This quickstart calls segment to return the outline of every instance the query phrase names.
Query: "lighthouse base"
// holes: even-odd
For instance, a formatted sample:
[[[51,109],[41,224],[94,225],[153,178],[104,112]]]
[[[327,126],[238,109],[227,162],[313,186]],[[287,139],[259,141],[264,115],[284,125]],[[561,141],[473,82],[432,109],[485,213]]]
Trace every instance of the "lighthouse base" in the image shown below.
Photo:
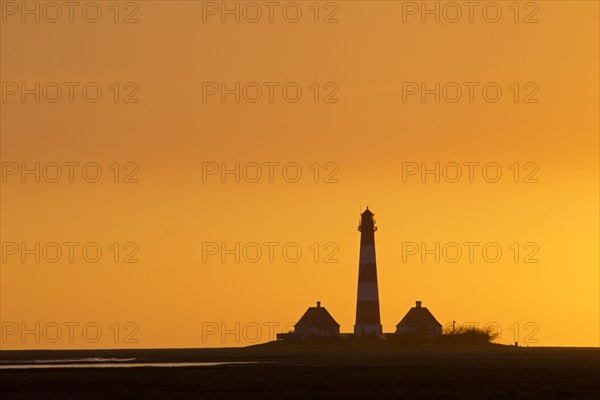
[[[358,324],[354,326],[354,334],[357,336],[371,336],[375,335],[378,338],[383,338],[382,329],[382,324]]]

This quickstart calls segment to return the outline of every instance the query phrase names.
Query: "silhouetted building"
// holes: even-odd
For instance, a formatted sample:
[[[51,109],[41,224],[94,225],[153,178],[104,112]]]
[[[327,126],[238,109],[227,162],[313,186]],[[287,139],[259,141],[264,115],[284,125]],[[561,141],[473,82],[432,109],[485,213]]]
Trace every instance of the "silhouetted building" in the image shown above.
[[[377,229],[375,226],[374,214],[367,208],[361,215],[361,221],[358,229],[361,233],[359,265],[358,291],[357,296],[356,322],[354,326],[354,334],[358,336],[374,335],[382,339],[382,326],[380,322],[380,314],[377,277],[374,234]]]
[[[429,310],[421,305],[421,301],[416,301],[415,307],[412,307],[400,322],[396,325],[396,333],[397,337],[404,341],[409,341],[421,342],[434,340],[441,337],[442,326],[435,318]]]
[[[311,338],[330,338],[339,337],[340,330],[340,326],[328,312],[325,307],[321,307],[321,303],[318,301],[316,307],[309,307],[300,319],[294,326],[294,332],[283,334],[277,334],[277,339],[296,340],[305,340]]]

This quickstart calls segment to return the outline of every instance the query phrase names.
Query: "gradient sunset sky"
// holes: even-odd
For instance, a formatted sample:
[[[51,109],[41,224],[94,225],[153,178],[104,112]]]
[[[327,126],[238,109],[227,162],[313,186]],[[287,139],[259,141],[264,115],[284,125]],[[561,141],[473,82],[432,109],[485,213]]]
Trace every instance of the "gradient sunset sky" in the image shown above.
[[[534,24],[522,22],[533,10],[521,2],[517,24],[510,2],[502,2],[502,19],[490,24],[476,10],[474,22],[420,21],[420,13],[403,21],[403,1],[358,1],[320,2],[319,23],[314,23],[313,2],[299,2],[304,15],[298,23],[288,23],[276,11],[274,22],[221,22],[219,14],[203,17],[202,1],[139,1],[136,8],[122,9],[116,24],[109,2],[100,2],[104,15],[98,23],[85,22],[77,12],[73,24],[63,17],[58,23],[25,21],[4,11],[1,32],[1,155],[3,166],[72,162],[100,164],[104,176],[98,183],[88,183],[77,174],[74,183],[22,182],[19,174],[3,176],[1,195],[1,240],[3,244],[0,303],[3,334],[7,327],[94,322],[103,328],[102,338],[94,344],[77,334],[72,342],[63,337],[56,342],[11,334],[0,344],[2,349],[238,346],[251,344],[253,324],[263,327],[258,341],[271,340],[267,326],[276,322],[276,333],[320,300],[346,332],[354,330],[359,248],[358,217],[368,204],[380,227],[375,235],[383,332],[391,332],[417,299],[442,323],[495,323],[503,329],[499,343],[512,343],[517,330],[520,342],[531,333],[529,345],[599,346],[599,100],[599,6],[597,1],[538,1]],[[300,102],[287,103],[276,88],[274,102],[221,101],[218,95],[203,101],[203,82],[260,82],[298,83],[304,92]],[[103,250],[101,262],[88,263],[76,253],[76,261],[39,262],[6,253],[6,243],[98,242]],[[278,167],[273,184],[264,177],[258,183],[222,181],[217,174],[203,179],[203,163],[233,164],[299,163],[303,176],[296,184],[284,180]],[[98,82],[104,95],[97,103],[87,103],[76,89],[75,100],[52,103],[7,94],[7,81],[34,87],[35,82]],[[403,165],[498,163],[503,177],[496,183],[488,183],[477,168],[474,182],[421,181],[420,174],[403,178]],[[464,97],[456,103],[412,96],[403,102],[404,82],[449,83],[479,82],[473,103]],[[405,243],[481,243],[471,263],[466,254],[456,263],[403,255]],[[274,263],[264,254],[257,263],[210,255],[203,263],[203,242],[234,244],[278,242]],[[123,263],[124,248],[115,264],[110,245],[136,242],[138,263]],[[112,165],[118,161],[122,181],[128,161],[138,166],[137,183],[114,183]],[[110,86],[118,81],[122,100],[127,82],[135,83],[137,103],[114,102]],[[481,87],[492,81],[503,89],[503,97],[495,104],[482,99]],[[298,243],[304,253],[296,264],[284,259],[280,252],[285,243]],[[479,249],[492,241],[504,250],[499,262],[485,261]],[[135,323],[137,343],[123,342],[124,324]],[[207,324],[245,334],[203,335]],[[322,102],[332,88],[338,88],[334,103]],[[319,82],[320,100],[315,103],[310,86]],[[134,10],[137,23],[123,23],[122,18]],[[110,327],[117,322],[122,336],[115,341]],[[523,262],[534,247],[538,263]],[[520,92],[517,103],[510,87],[517,82]],[[536,183],[522,182],[534,168]],[[510,166],[519,163],[518,184]],[[534,103],[522,101],[535,88]],[[323,262],[333,249],[335,263]],[[512,244],[521,247],[516,263]],[[337,23],[322,22],[330,13]],[[335,182],[323,182],[332,171]],[[315,184],[315,162],[320,173]]]

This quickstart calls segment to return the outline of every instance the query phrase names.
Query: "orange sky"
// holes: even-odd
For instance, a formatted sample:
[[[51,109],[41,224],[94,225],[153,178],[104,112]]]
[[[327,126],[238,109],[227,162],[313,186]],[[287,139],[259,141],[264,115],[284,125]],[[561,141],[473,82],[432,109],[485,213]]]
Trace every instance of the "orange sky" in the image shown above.
[[[403,16],[403,2],[320,2],[319,23],[314,22],[313,2],[298,2],[303,14],[298,23],[287,23],[280,12],[288,2],[278,3],[272,24],[265,13],[258,23],[221,21],[220,14],[203,16],[202,1],[121,2],[117,24],[111,2],[97,2],[103,13],[99,23],[87,23],[77,7],[70,24],[66,12],[57,23],[46,22],[55,10],[41,9],[39,23],[3,0],[1,34],[1,156],[4,170],[1,195],[2,266],[0,270],[2,349],[50,348],[239,346],[272,338],[268,327],[276,323],[275,333],[320,299],[346,332],[353,331],[359,250],[358,216],[367,204],[376,215],[379,229],[375,235],[383,332],[390,332],[417,299],[443,323],[496,323],[502,330],[501,343],[511,343],[518,330],[520,342],[531,345],[597,346],[599,337],[598,114],[598,3],[594,1],[559,1],[521,2],[517,24],[511,2],[501,2],[502,16],[497,23],[487,22],[478,7],[470,24],[466,15],[457,23],[422,21],[421,14]],[[424,243],[430,250],[436,244],[480,242],[472,264],[466,254],[456,263],[403,255],[408,243]],[[203,103],[203,82],[256,83],[265,90],[257,103],[210,95]],[[426,83],[428,88],[456,81],[465,91],[457,103],[414,95],[402,101],[405,82]],[[55,263],[12,255],[12,244],[61,242],[62,258]],[[406,165],[463,165],[463,178],[456,183],[412,174],[402,181]],[[34,167],[37,161],[51,174],[54,163],[62,165],[63,176],[57,184],[9,174],[10,168]],[[249,243],[259,243],[264,253],[258,262],[247,262],[255,253],[226,256],[202,254],[208,242],[254,249]],[[218,174],[203,177],[203,163],[247,166],[239,184],[231,174],[223,184]],[[103,172],[99,183],[87,183],[81,175],[81,164],[97,163]],[[479,249],[493,241],[504,251],[498,263],[486,262]],[[104,94],[96,104],[83,100],[81,87],[95,81]],[[485,182],[480,166],[497,162],[503,173],[498,183]],[[84,260],[80,248],[93,241],[104,251],[96,264]],[[281,88],[289,82],[302,87],[302,99],[292,104],[283,98]],[[481,88],[490,82],[502,89],[502,98],[494,104],[483,99]],[[280,253],[285,244],[302,248],[301,260],[293,264]],[[281,165],[299,164],[303,176],[293,184],[293,169],[283,178]],[[40,102],[20,92],[23,81],[31,89],[40,81]],[[256,184],[245,181],[254,170],[250,163],[261,164],[263,176]],[[57,82],[64,89],[61,100],[50,104],[55,88],[47,82]],[[78,162],[73,183],[69,183],[66,162]],[[65,242],[80,242],[70,264]],[[471,184],[464,163],[479,163]],[[279,242],[271,264],[265,242]],[[473,102],[469,102],[466,82],[477,82]],[[66,82],[76,82],[73,102],[69,102]],[[522,262],[532,249],[537,249],[537,263]],[[265,163],[278,163],[272,184]],[[21,337],[22,327],[34,331],[38,322],[39,342],[32,333]],[[136,263],[121,262],[137,246]],[[277,82],[272,103],[265,82]],[[122,183],[134,169],[135,162],[137,183]],[[135,104],[121,101],[136,87]],[[322,102],[337,87],[336,103]],[[523,183],[533,169],[538,183]],[[96,326],[103,330],[97,341],[90,340]],[[514,183],[514,163],[519,163],[519,183]],[[516,241],[520,249],[517,263],[511,248]],[[534,88],[536,103],[523,102]],[[333,249],[337,263],[323,262]],[[338,23],[322,23],[332,12]],[[121,246],[116,264],[112,244]],[[314,102],[315,82],[319,85],[319,102]],[[122,23],[131,12],[137,23]],[[75,325],[72,341],[68,337],[70,322]],[[57,324],[63,336],[53,342]],[[93,326],[85,337],[81,328],[87,324]],[[537,23],[522,23],[530,13]],[[113,101],[117,81],[120,102]],[[114,184],[115,161],[120,173]]]

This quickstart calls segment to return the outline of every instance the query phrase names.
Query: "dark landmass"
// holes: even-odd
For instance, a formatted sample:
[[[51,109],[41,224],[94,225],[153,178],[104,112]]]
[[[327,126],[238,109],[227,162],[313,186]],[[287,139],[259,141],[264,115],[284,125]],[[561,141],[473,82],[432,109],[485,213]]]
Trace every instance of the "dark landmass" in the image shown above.
[[[230,398],[259,399],[271,398],[288,399],[312,398],[349,399],[426,398],[463,399],[489,398],[600,399],[600,348],[529,348],[494,345],[441,347],[437,346],[413,347],[399,346],[383,342],[327,343],[294,343],[274,342],[244,348],[192,349],[88,350],[32,351],[0,351],[1,364],[19,364],[33,360],[100,358],[136,358],[135,362],[219,362],[254,361],[258,363],[210,366],[165,368],[145,367],[140,368],[5,370],[0,371],[0,391],[3,399],[156,399]]]
[[[378,359],[395,358],[398,352],[413,351],[441,351],[451,349],[484,349],[488,351],[492,350],[517,349],[513,347],[487,343],[483,343],[476,345],[472,343],[445,345],[426,345],[416,346],[404,345],[382,340],[342,340],[338,341],[276,341],[245,347],[215,348],[142,349],[102,349],[80,350],[38,350],[0,351],[0,361],[1,365],[20,364],[27,361],[40,360],[74,359],[95,358],[118,358],[122,359],[135,358],[137,362],[195,362],[258,361],[296,361],[340,357],[344,360],[351,359]]]

